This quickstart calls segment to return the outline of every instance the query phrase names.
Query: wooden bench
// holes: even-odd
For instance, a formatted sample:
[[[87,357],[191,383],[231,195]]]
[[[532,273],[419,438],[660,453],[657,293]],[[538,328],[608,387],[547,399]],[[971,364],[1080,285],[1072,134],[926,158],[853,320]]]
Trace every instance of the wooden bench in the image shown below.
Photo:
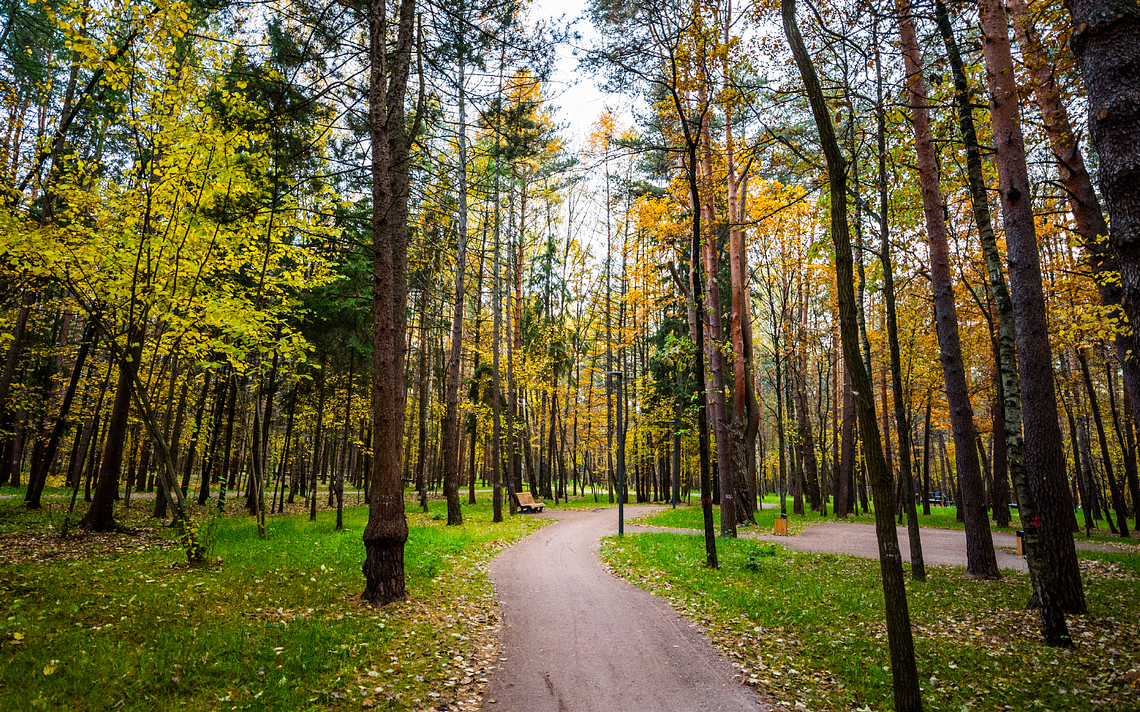
[[[544,503],[535,501],[529,492],[519,492],[514,495],[517,502],[521,513],[529,513],[542,512],[544,507]]]

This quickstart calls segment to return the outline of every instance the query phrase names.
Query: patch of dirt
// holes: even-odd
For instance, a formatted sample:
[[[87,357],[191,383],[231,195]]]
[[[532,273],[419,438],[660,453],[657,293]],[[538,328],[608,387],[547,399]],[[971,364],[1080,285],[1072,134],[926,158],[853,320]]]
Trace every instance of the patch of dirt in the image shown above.
[[[108,556],[150,549],[177,549],[178,542],[170,538],[170,532],[163,527],[155,526],[133,528],[124,533],[92,533],[72,526],[66,538],[61,537],[61,531],[50,524],[46,531],[41,533],[8,534],[0,536],[0,564],[13,565]]]

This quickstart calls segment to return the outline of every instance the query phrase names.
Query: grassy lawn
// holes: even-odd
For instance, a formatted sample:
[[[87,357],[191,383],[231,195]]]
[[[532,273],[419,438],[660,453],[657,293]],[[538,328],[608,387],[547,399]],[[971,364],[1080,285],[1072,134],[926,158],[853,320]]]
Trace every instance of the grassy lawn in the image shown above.
[[[776,544],[744,540],[718,540],[719,570],[705,568],[702,539],[674,534],[643,534],[604,540],[602,553],[614,573],[664,598],[687,617],[701,625],[736,668],[737,676],[790,709],[833,710],[892,710],[882,591],[877,562],[851,557],[794,552]],[[925,583],[907,582],[923,698],[927,710],[1140,710],[1140,554],[1081,552],[1090,615],[1069,618],[1077,649],[1063,652],[1041,645],[1034,614],[1023,609],[1031,591],[1026,576],[1008,576],[997,583],[968,580],[960,568],[931,567]]]
[[[466,525],[454,529],[409,507],[410,538],[405,551],[409,600],[378,611],[356,602],[363,587],[361,534],[368,515],[363,507],[345,510],[345,530],[334,531],[335,511],[321,511],[311,524],[306,515],[269,517],[267,539],[259,540],[253,521],[241,515],[215,521],[213,555],[222,561],[208,568],[189,569],[167,533],[150,520],[149,529],[132,536],[114,535],[52,550],[53,561],[38,561],[13,541],[26,540],[33,530],[58,542],[59,511],[26,512],[6,500],[0,503],[0,606],[0,708],[16,710],[421,709],[447,703],[451,709],[477,709],[489,665],[498,652],[492,588],[484,569],[486,561],[510,542],[546,524],[535,518],[515,517],[492,526],[490,506],[465,507]]]

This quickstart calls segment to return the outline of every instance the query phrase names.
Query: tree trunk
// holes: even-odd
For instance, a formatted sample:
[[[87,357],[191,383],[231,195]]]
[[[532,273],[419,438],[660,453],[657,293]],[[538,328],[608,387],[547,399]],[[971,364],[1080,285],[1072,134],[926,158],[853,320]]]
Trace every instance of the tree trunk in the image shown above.
[[[924,496],[923,507],[923,513],[927,516],[931,515],[930,504],[930,461],[931,429],[931,414],[932,398],[928,395],[927,400],[924,426],[923,449],[923,492]],[[909,21],[912,19],[908,16],[905,18]]]
[[[892,479],[885,466],[874,407],[872,384],[861,360],[852,269],[851,246],[846,215],[846,164],[836,140],[830,114],[816,74],[795,21],[795,0],[782,0],[782,16],[784,29],[810,101],[827,163],[830,193],[830,229],[835,252],[836,278],[841,334],[844,356],[857,396],[860,429],[863,434],[863,450],[871,484],[874,488],[876,529],[885,602],[887,630],[891,661],[895,709],[901,712],[917,711],[923,709],[916,667],[913,640],[896,529],[892,514]]]
[[[908,85],[929,251],[931,287],[933,294],[941,364],[955,445],[956,460],[961,493],[959,504],[965,523],[967,550],[967,572],[973,576],[986,579],[1000,579],[987,514],[976,446],[976,432],[961,349],[942,197],[938,183],[938,170],[917,41],[914,37],[913,25],[904,20],[900,26],[908,77]]]
[[[12,333],[12,337],[7,353],[3,372],[0,376],[0,426],[3,426],[6,420],[6,411],[9,406],[9,391],[23,343],[23,338],[30,312],[30,308],[34,304],[36,295],[32,290],[26,290],[22,295],[21,304]]]
[[[142,327],[132,326],[128,341],[131,345],[128,358],[121,360],[119,364],[119,376],[111,414],[108,421],[101,469],[92,502],[83,520],[82,526],[89,531],[102,532],[110,531],[119,528],[113,517],[113,506],[118,494],[118,486],[130,410],[131,390],[137,371],[144,336]]]
[[[852,512],[855,493],[852,491],[851,484],[854,480],[855,456],[855,426],[856,414],[850,374],[845,361],[843,365],[843,379],[842,438],[840,459],[837,463],[838,471],[835,481],[835,501],[833,509],[837,518],[845,518]]]
[[[1107,310],[1104,318],[1129,323],[1122,306],[1123,289],[1117,276],[1119,265],[1108,244],[1109,228],[1094,188],[1067,111],[1055,82],[1053,66],[1048,50],[1042,46],[1026,0],[1009,0],[1007,6],[1024,62],[1029,72],[1034,99],[1042,116],[1045,129],[1057,162],[1058,176],[1068,198],[1077,233],[1087,254],[1089,265],[1097,286],[1101,303]],[[1140,342],[1133,329],[1117,329],[1114,335],[1116,352],[1123,371],[1126,389],[1131,393],[1140,394],[1140,359],[1135,354],[1140,353]]]
[[[704,288],[708,302],[705,314],[707,330],[703,345],[708,363],[709,388],[707,392],[717,444],[717,466],[720,495],[720,536],[736,536],[735,482],[732,453],[734,438],[730,432],[726,398],[726,365],[723,351],[720,346],[724,341],[718,278],[719,272],[719,261],[717,253],[716,232],[713,228],[713,215],[708,195],[702,205],[704,225],[702,252],[705,284]],[[702,163],[705,180],[711,180],[711,140],[708,135],[708,115],[702,123],[705,159]]]
[[[462,524],[463,518],[459,496],[458,472],[459,468],[458,448],[460,435],[458,416],[458,408],[461,356],[463,332],[467,229],[467,177],[466,112],[464,78],[464,57],[460,43],[458,92],[459,104],[459,121],[458,132],[459,154],[457,244],[455,288],[450,348],[448,358],[445,403],[445,411],[441,425],[441,454],[444,492],[447,505],[447,522],[449,526]]]
[[[798,427],[801,453],[810,506],[813,511],[820,511],[822,506],[819,482],[819,471],[816,454],[808,401],[806,374],[806,352],[801,352],[799,368],[794,372],[798,383],[796,387]]]
[[[386,3],[382,0],[370,0],[368,7],[370,71],[369,80],[369,125],[371,144],[373,255],[373,421],[374,425],[373,462],[369,518],[363,537],[367,554],[362,570],[367,581],[361,598],[378,607],[405,597],[404,548],[408,533],[403,497],[402,444],[405,409],[404,371],[407,279],[408,151],[417,126],[413,125],[410,137],[404,123],[404,102],[411,59],[416,0],[400,0],[395,45],[390,55],[387,44]]]
[[[1040,531],[1062,609],[1074,613],[1085,613],[1086,607],[1072,534],[1075,523],[1071,498],[1067,485],[1052,366],[1041,271],[1022,132],[1006,14],[999,0],[979,0],[980,27],[984,36],[983,49],[990,94],[1003,222],[1005,228],[1011,297],[1015,316],[1017,351],[1021,374],[1025,459],[1025,468],[1033,494],[1035,513],[1041,517]],[[1068,640],[1067,631],[1062,634],[1055,615],[1045,615],[1046,641],[1063,646]],[[1026,544],[1038,532],[1026,530]]]
[[[38,467],[38,475],[29,481],[29,488],[25,498],[25,506],[29,509],[38,509],[41,505],[41,497],[48,473],[55,460],[61,438],[66,427],[68,415],[80,380],[87,356],[97,339],[96,320],[89,318],[85,327],[78,354],[74,363],[70,380],[58,413],[57,418],[41,461]]]
[[[1128,466],[1128,481],[1136,527],[1140,527],[1140,479],[1137,474],[1137,450],[1135,434],[1135,416],[1129,391],[1126,387],[1123,392],[1124,404],[1123,402],[1124,418],[1123,426],[1126,446],[1126,466]]]
[[[915,502],[915,485],[912,470],[910,431],[903,395],[902,368],[898,332],[888,216],[889,202],[886,161],[887,149],[886,110],[880,54],[876,40],[875,60],[876,76],[876,129],[878,156],[880,243],[880,261],[883,267],[883,293],[890,360],[890,371],[894,413],[899,449],[900,476],[908,524],[908,541],[911,553],[912,579],[925,582],[926,576]],[[887,415],[884,376],[884,420]],[[876,21],[875,32],[877,36],[878,26]],[[889,435],[886,444],[889,452]],[[904,48],[906,39],[904,30]]]
[[[1016,329],[1011,298],[1002,269],[1001,259],[993,229],[988,197],[984,180],[981,152],[974,124],[967,77],[945,5],[939,0],[935,5],[935,15],[946,50],[955,85],[955,97],[959,126],[967,154],[967,175],[974,217],[978,230],[997,318],[997,360],[1002,397],[1001,410],[1004,436],[1003,451],[1010,473],[1015,480],[1025,475],[1021,394],[1016,355]]]
[[[1098,169],[1101,191],[1106,203],[1110,228],[1110,249],[1116,254],[1123,292],[1122,300],[1130,325],[1140,325],[1140,185],[1140,103],[1137,93],[1140,77],[1140,15],[1134,2],[1126,0],[1066,0],[1075,30],[1070,39],[1070,44],[1080,67],[1087,94],[1089,132],[1099,160]]]
[[[993,487],[991,500],[993,519],[998,527],[1010,527],[1010,514],[1009,510],[1010,496],[1008,475],[1007,439],[1005,431],[1004,404],[1004,392],[999,373],[995,379],[995,396],[991,409],[993,441],[992,454],[992,467]]]

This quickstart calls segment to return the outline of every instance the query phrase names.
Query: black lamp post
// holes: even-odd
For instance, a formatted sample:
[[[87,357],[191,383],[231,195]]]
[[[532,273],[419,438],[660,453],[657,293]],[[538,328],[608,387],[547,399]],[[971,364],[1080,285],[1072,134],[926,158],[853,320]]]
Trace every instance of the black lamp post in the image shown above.
[[[667,421],[673,425],[672,471],[672,508],[676,510],[679,500],[679,490],[680,444],[679,419],[672,419]]]
[[[625,435],[623,423],[622,371],[610,371],[606,374],[614,377],[616,381],[617,401],[616,425],[618,433],[618,462],[617,466],[618,474],[618,533],[619,537],[624,535],[624,516],[625,482]]]

